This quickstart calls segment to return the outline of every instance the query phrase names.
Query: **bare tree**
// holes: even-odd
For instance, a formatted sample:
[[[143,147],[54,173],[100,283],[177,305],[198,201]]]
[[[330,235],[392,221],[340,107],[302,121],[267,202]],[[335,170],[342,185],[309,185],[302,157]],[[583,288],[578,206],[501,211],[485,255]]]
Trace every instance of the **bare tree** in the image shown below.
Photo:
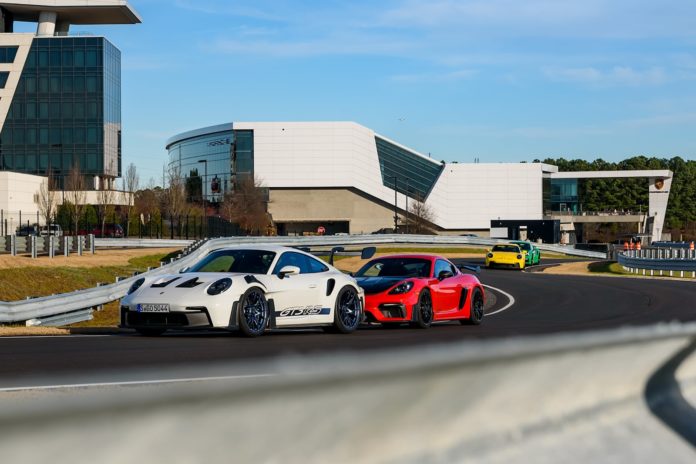
[[[85,180],[78,163],[69,171],[67,178],[65,180],[65,187],[66,193],[65,197],[72,205],[71,211],[72,215],[72,221],[75,226],[75,233],[77,234],[79,230],[79,222],[85,207],[86,199],[86,185]]]
[[[135,192],[139,190],[139,176],[136,167],[133,163],[130,163],[126,170],[125,176],[123,180],[126,194],[127,205],[126,206],[127,221],[126,236],[130,236],[130,222],[132,207],[134,203]]]
[[[163,191],[162,200],[163,210],[169,215],[172,228],[174,225],[174,220],[180,220],[181,215],[184,213],[187,207],[186,196],[185,180],[181,174],[180,169],[174,166],[170,166],[168,173],[168,178],[169,186]]]
[[[434,233],[432,226],[434,215],[430,207],[423,202],[420,198],[416,198],[409,206],[407,217],[405,222],[408,224],[410,233],[419,234],[430,234]]]
[[[221,206],[221,211],[225,218],[234,223],[236,223],[245,231],[250,234],[266,234],[272,226],[272,221],[267,211],[267,191],[258,180],[250,176],[244,176],[236,185],[236,189],[232,192],[226,193]]]
[[[46,174],[46,179],[41,184],[38,192],[35,198],[36,203],[40,214],[44,220],[47,227],[53,222],[57,207],[57,201],[55,188],[56,186],[55,178],[53,175],[51,170],[49,169]]]
[[[101,236],[105,237],[105,225],[108,216],[113,214],[115,210],[114,202],[115,196],[115,192],[107,187],[106,189],[101,189],[97,191],[97,205],[98,215],[101,226]]]

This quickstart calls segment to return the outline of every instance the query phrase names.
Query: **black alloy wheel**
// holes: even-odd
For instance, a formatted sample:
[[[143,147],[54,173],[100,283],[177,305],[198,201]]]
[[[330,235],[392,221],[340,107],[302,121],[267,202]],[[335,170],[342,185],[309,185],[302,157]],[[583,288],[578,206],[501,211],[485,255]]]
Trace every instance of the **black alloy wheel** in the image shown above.
[[[244,294],[239,302],[239,328],[244,335],[250,337],[255,337],[263,334],[266,328],[269,318],[269,307],[264,292],[258,287],[250,287]]]
[[[432,298],[429,289],[423,289],[419,298],[418,304],[414,311],[416,312],[415,319],[411,324],[414,327],[426,329],[431,326],[433,319],[433,309]]]

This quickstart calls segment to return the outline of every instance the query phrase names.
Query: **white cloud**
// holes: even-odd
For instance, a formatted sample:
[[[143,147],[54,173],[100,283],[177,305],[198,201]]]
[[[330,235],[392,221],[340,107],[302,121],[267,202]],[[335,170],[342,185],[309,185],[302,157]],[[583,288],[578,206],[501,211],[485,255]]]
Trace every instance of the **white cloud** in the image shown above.
[[[562,82],[570,82],[587,84],[608,85],[625,85],[634,86],[659,85],[668,81],[668,77],[663,69],[658,67],[654,67],[643,70],[637,70],[631,67],[625,66],[616,66],[605,71],[592,67],[565,68],[551,67],[547,67],[543,69],[544,74],[552,80]]]

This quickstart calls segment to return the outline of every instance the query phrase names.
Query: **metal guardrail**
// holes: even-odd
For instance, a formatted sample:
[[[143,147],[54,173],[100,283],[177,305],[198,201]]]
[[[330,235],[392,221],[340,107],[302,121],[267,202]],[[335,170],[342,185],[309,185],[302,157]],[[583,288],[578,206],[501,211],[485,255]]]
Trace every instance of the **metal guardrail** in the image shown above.
[[[349,246],[405,244],[416,244],[436,246],[461,245],[488,246],[509,242],[509,240],[490,239],[473,237],[430,235],[390,234],[378,235],[310,236],[243,237],[223,237],[208,240],[222,246],[249,244],[268,244],[292,246],[327,246],[342,245]],[[137,248],[150,247],[164,248],[174,246],[184,246],[195,242],[182,240],[148,239],[95,239],[96,248],[129,247]],[[601,259],[606,259],[606,253],[576,249],[570,246],[534,243],[541,251],[546,251],[574,256]]]
[[[250,361],[246,364],[191,365],[188,369],[135,371],[119,369],[98,388],[65,389],[59,394],[48,395],[38,392],[10,397],[0,410],[0,446],[4,462],[92,463],[97,454],[103,464],[118,463],[136,458],[144,462],[228,462],[366,463],[517,462],[552,463],[619,462],[646,463],[692,463],[696,457],[688,431],[671,421],[669,414],[679,414],[693,430],[693,408],[683,397],[692,398],[696,388],[696,365],[693,354],[696,329],[694,325],[677,324],[591,333],[463,342],[435,346],[371,352],[369,356],[347,353]],[[109,388],[109,382],[118,379],[145,379],[145,387]],[[182,379],[163,388],[152,388],[146,379]],[[50,379],[52,385],[70,385],[80,378]]]
[[[692,277],[696,278],[696,251],[683,248],[650,248],[646,249],[625,251],[618,254],[618,263],[630,272],[646,275],[664,275],[684,277]]]
[[[358,236],[271,237],[226,237],[196,242],[180,240],[173,246],[187,246],[188,254],[183,254],[177,261],[139,275],[125,279],[113,284],[69,293],[13,302],[0,302],[0,323],[12,323],[63,315],[99,306],[119,299],[125,296],[131,284],[140,277],[176,273],[180,269],[193,264],[210,251],[227,246],[245,244],[276,244],[292,246],[326,246],[343,245],[348,246],[390,244],[457,245],[492,245],[506,241],[466,237],[403,235],[362,235]],[[95,247],[131,246],[136,247],[172,247],[172,241],[143,239],[95,239]],[[544,250],[565,253],[572,253],[577,256],[605,259],[605,254],[574,249],[560,246],[539,244],[539,247]]]

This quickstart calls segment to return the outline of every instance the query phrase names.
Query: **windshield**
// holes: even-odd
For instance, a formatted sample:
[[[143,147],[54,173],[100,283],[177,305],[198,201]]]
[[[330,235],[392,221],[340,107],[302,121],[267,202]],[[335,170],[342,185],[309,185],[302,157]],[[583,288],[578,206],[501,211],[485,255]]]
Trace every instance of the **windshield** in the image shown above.
[[[219,250],[209,254],[201,261],[190,268],[187,272],[227,272],[257,274],[267,274],[276,254],[275,252],[260,250]]]
[[[495,246],[494,246],[492,251],[497,252],[506,252],[519,253],[520,251],[519,247],[516,245],[497,245]]]
[[[430,277],[431,261],[419,258],[386,258],[384,259],[377,259],[368,263],[356,273],[356,277]]]
[[[517,244],[522,250],[529,251],[531,250],[531,245],[532,244],[524,242],[526,243],[519,243]]]

